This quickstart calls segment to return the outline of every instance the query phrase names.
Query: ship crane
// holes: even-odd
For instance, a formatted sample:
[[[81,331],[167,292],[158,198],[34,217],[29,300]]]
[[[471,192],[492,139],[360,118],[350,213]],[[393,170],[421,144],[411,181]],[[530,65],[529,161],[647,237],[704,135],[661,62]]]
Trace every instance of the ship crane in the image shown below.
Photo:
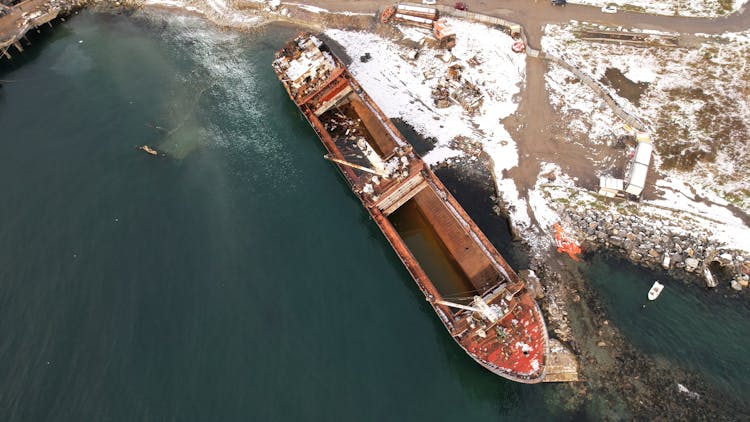
[[[472,306],[460,304],[443,300],[437,300],[435,303],[454,308],[474,312],[486,318],[489,322],[494,324],[507,314],[499,305],[488,305],[482,297],[478,296],[474,296]]]
[[[327,154],[323,156],[327,160],[346,166],[363,171],[380,176],[384,178],[388,178],[388,174],[386,172],[366,167],[337,158]]]

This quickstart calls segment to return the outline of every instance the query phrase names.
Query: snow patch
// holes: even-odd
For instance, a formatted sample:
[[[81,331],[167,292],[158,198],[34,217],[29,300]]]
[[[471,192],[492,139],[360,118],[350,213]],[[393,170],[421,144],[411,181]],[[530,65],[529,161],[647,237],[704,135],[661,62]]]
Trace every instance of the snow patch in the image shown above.
[[[620,8],[626,6],[640,11],[646,13],[652,14],[690,16],[695,17],[712,17],[723,16],[737,11],[743,7],[747,0],[734,0],[730,8],[725,10],[719,0],[664,0],[660,1],[646,0],[569,0],[568,3],[588,5],[596,7],[602,7],[610,5],[614,5]]]
[[[639,67],[631,67],[624,75],[625,77],[634,82],[643,82],[652,83],[656,79],[657,75],[652,69]]]

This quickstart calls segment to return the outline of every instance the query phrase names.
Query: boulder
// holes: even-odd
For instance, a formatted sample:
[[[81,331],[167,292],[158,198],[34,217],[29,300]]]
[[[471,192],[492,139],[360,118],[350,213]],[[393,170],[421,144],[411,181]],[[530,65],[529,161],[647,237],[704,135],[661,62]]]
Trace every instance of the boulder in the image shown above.
[[[669,269],[671,261],[670,257],[668,254],[664,254],[664,256],[661,264],[664,269]]]
[[[734,279],[731,282],[731,288],[737,291],[741,291],[743,287],[742,286],[738,280]]]
[[[687,258],[685,261],[686,270],[690,272],[693,272],[700,264],[700,263],[697,259],[693,258]]]
[[[718,286],[718,282],[717,281],[711,272],[708,266],[704,266],[703,269],[703,273],[707,287],[712,288],[714,288]]]

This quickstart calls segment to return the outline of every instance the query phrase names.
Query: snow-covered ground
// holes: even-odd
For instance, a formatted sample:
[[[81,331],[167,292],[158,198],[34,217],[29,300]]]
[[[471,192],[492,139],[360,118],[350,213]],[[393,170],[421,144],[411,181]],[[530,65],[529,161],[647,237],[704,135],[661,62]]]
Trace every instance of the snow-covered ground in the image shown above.
[[[139,0],[146,6],[181,9],[201,15],[218,25],[239,28],[248,28],[255,27],[262,23],[264,19],[256,13],[241,10],[236,8],[227,0]],[[255,2],[262,2],[262,0],[258,0]]]
[[[750,140],[750,127],[746,123],[750,114],[750,37],[745,33],[693,40],[691,48],[638,47],[576,40],[574,33],[583,27],[578,25],[561,26],[547,26],[542,44],[544,51],[561,57],[597,80],[606,80],[607,69],[616,69],[633,83],[644,82],[648,84],[640,98],[639,107],[607,86],[612,96],[628,111],[642,118],[650,127],[656,148],[652,172],[657,168],[660,178],[655,184],[661,199],[644,202],[655,207],[650,212],[657,218],[679,220],[683,215],[712,234],[715,240],[750,252],[750,229],[726,207],[731,203],[746,213],[750,212],[750,154],[746,151]],[[568,71],[553,65],[545,78],[552,102],[566,117],[570,131],[582,134],[590,130],[589,143],[596,144],[607,137],[607,128],[618,128],[618,119],[589,88],[583,85]]]
[[[512,38],[499,30],[481,24],[449,19],[457,34],[457,43],[449,57],[443,49],[422,48],[416,60],[407,60],[410,49],[371,33],[328,29],[325,34],[342,45],[353,61],[349,69],[388,117],[402,119],[423,136],[436,139],[436,146],[423,159],[431,165],[465,154],[460,147],[463,141],[478,141],[484,150],[492,159],[498,190],[511,213],[511,217],[519,230],[533,229],[526,201],[520,198],[514,180],[503,178],[503,172],[519,165],[516,144],[500,121],[515,112],[518,104],[514,98],[519,92],[525,77],[525,56],[512,53]],[[471,115],[456,103],[446,108],[437,108],[431,96],[432,90],[454,64],[463,65],[462,78],[475,84],[482,94],[483,102],[479,112]],[[413,41],[432,36],[430,32],[402,26],[404,38]],[[356,59],[368,52],[373,58],[365,63]]]
[[[589,5],[597,7],[602,7],[610,5],[615,6],[623,10],[630,10],[654,14],[705,17],[712,17],[725,15],[736,11],[743,7],[747,2],[747,0],[732,0],[730,4],[720,0],[665,0],[661,1],[647,0],[569,0],[570,3]]]
[[[560,222],[560,217],[555,209],[554,201],[567,199],[569,194],[566,190],[557,188],[562,187],[567,187],[571,188],[575,186],[574,180],[567,175],[563,173],[559,165],[555,163],[541,163],[541,167],[539,175],[534,188],[528,192],[528,198],[530,207],[533,211],[534,217],[539,227],[551,230],[554,224]],[[552,243],[551,237],[542,237],[539,241],[545,241],[550,244]],[[547,185],[553,180],[555,189],[547,189]]]
[[[339,14],[349,16],[374,16],[376,13],[358,13],[346,11],[338,12],[332,12],[327,9],[315,6],[304,4],[299,3],[283,2],[284,6],[294,6],[306,11],[314,13],[320,13]]]
[[[559,65],[551,63],[545,77],[550,103],[553,107],[565,116],[571,135],[568,139],[583,146],[594,144],[600,146],[606,145],[613,135],[617,126],[617,119],[614,113],[593,89],[579,81],[573,73]]]

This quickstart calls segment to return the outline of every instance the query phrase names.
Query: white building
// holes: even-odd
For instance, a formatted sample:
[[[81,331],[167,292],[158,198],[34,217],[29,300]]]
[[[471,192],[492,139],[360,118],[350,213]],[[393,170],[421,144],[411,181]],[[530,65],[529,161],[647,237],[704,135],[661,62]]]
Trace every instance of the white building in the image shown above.
[[[644,188],[650,162],[653,146],[649,135],[645,133],[639,133],[637,136],[637,144],[634,156],[631,162],[630,168],[625,180],[627,184],[625,191],[630,194],[637,196],[641,194]]]

